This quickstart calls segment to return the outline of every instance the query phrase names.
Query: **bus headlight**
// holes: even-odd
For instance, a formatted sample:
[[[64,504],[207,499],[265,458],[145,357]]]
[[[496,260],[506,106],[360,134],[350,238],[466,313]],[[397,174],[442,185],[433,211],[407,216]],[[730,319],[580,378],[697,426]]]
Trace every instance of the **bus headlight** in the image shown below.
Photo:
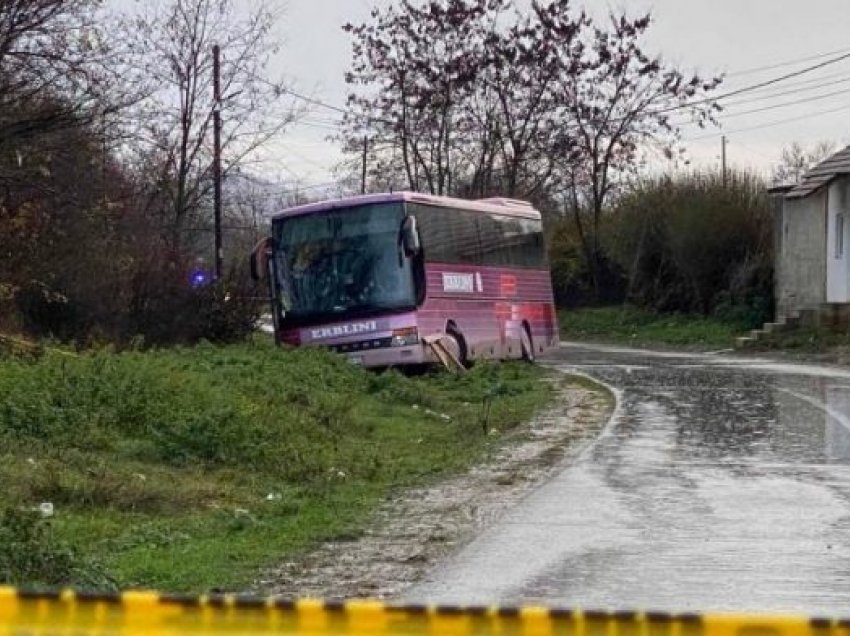
[[[392,337],[392,346],[396,347],[403,346],[408,346],[417,344],[419,342],[418,333],[418,329],[415,327],[408,327],[406,328],[394,329]]]

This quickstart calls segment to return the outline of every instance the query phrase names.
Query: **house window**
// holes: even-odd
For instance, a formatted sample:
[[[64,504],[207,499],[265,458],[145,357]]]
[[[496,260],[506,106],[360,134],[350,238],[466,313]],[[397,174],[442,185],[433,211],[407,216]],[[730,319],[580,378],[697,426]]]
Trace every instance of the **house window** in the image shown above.
[[[835,218],[835,259],[843,258],[844,246],[844,213],[838,213]]]
[[[782,224],[782,231],[780,235],[779,242],[778,251],[781,255],[785,253],[785,247],[788,241],[789,233],[789,224],[786,220]]]

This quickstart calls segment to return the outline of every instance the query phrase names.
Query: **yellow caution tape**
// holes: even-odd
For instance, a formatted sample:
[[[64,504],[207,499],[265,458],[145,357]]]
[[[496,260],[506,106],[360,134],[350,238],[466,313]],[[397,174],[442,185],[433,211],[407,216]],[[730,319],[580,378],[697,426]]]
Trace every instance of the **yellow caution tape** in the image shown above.
[[[301,636],[356,635],[409,636],[514,636],[850,636],[850,621],[787,616],[670,614],[654,612],[598,612],[538,607],[494,607],[400,606],[371,601],[290,600],[276,597],[264,598],[229,595],[187,597],[146,592],[126,592],[118,594],[87,594],[68,590],[36,593],[0,586],[0,636],[139,636],[292,634]]]

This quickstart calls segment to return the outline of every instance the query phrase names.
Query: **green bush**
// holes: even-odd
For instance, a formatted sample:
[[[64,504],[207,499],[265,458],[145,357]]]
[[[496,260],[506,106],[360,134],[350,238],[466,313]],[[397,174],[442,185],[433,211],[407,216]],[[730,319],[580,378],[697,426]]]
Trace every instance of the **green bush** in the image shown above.
[[[202,340],[221,343],[230,343],[244,340],[253,333],[262,308],[258,301],[254,284],[248,280],[245,268],[234,267],[221,280],[196,288],[189,284],[189,266],[174,266],[153,265],[137,272],[133,286],[133,295],[126,317],[122,337],[123,342],[140,337],[145,345],[195,344]]]
[[[687,174],[675,178],[661,177],[644,181],[619,201],[612,216],[613,232],[607,251],[628,275],[628,300],[639,306],[665,312],[700,313],[756,325],[770,318],[773,300],[772,279],[772,224],[765,183],[758,177],[747,172],[731,172],[725,180],[717,172]]]
[[[630,186],[601,217],[598,241],[600,252],[597,258],[598,293],[593,286],[585,252],[573,218],[564,218],[553,225],[548,236],[553,285],[556,300],[561,307],[620,304],[626,302],[648,310],[665,313],[695,313],[754,326],[770,319],[773,309],[772,222],[765,183],[752,173],[732,171],[725,180],[718,172],[700,172],[647,179]]]
[[[6,507],[0,515],[0,583],[18,585],[24,584],[30,587],[51,586],[73,586],[103,589],[115,589],[115,583],[98,563],[82,558],[75,549],[59,540],[53,534],[49,519],[45,518],[37,511],[29,511]]]
[[[611,259],[606,248],[609,243],[612,226],[610,215],[604,215],[600,227],[599,252],[596,256],[596,274],[599,287],[598,293],[594,286],[585,248],[584,248],[574,219],[568,218],[559,220],[553,224],[549,236],[549,256],[554,295],[558,307],[575,307],[596,304],[620,303],[624,298],[626,279],[620,264]],[[585,238],[592,244],[592,237]]]

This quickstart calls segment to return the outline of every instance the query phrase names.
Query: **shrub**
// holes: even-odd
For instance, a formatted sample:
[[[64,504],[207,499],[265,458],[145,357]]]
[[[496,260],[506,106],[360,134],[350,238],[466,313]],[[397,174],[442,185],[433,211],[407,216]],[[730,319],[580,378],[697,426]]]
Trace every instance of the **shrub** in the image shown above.
[[[173,264],[153,266],[137,273],[124,336],[124,340],[140,335],[146,345],[193,344],[203,340],[224,343],[241,341],[254,331],[261,309],[252,284],[243,268],[234,267],[222,279],[200,287],[193,287],[190,283],[189,266]]]
[[[628,299],[638,305],[660,311],[695,312],[735,318],[758,324],[768,318],[772,311],[772,226],[765,183],[758,177],[747,172],[732,172],[724,181],[719,173],[693,173],[675,178],[663,177],[645,181],[620,200],[613,216],[614,232],[607,249],[612,258],[628,273]]]
[[[28,586],[77,586],[101,589],[116,589],[115,582],[98,563],[83,559],[74,548],[54,538],[48,518],[43,518],[39,512],[7,508],[0,515],[0,582],[13,585],[24,584]]]

